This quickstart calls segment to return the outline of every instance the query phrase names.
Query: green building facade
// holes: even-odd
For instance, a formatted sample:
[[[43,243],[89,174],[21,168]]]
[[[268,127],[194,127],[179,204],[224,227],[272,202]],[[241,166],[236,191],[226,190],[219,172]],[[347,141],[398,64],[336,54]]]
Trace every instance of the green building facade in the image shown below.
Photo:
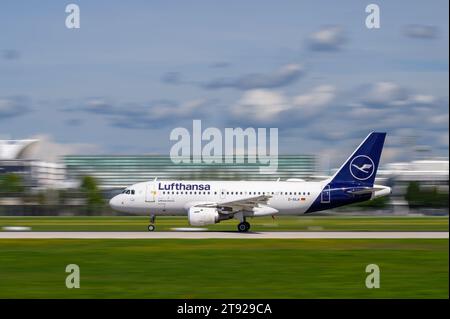
[[[91,176],[97,179],[102,189],[112,189],[123,188],[135,183],[156,179],[167,180],[269,180],[297,178],[303,179],[315,174],[317,170],[315,155],[278,155],[278,171],[264,174],[260,171],[261,163],[250,163],[246,160],[241,163],[226,163],[225,159],[220,163],[207,164],[203,163],[194,163],[189,159],[183,163],[174,164],[169,156],[155,155],[129,156],[106,156],[102,155],[88,156],[71,155],[64,158],[68,177],[72,179],[79,179],[84,176]]]

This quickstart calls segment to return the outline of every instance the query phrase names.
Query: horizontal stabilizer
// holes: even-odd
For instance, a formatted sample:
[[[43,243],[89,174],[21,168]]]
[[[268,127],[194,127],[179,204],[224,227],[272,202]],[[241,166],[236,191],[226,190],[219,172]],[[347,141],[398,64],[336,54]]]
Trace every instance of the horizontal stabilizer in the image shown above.
[[[384,196],[391,194],[392,190],[390,187],[379,185],[374,185],[374,187],[361,188],[357,189],[349,190],[348,193],[355,195],[357,195],[372,194],[371,199],[376,198]]]
[[[348,193],[356,195],[370,194],[380,190],[383,190],[383,188],[377,188],[373,187],[375,188],[368,188],[353,190],[349,190]]]

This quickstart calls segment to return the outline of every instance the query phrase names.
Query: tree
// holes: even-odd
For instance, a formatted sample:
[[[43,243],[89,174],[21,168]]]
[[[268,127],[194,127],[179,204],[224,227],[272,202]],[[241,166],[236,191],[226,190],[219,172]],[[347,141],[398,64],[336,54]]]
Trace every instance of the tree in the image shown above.
[[[389,196],[385,196],[377,198],[374,199],[356,203],[346,206],[349,207],[356,207],[360,209],[366,210],[373,209],[384,209],[388,207],[389,201]]]
[[[83,193],[84,193],[86,200],[87,209],[90,215],[95,209],[104,207],[104,199],[98,187],[97,182],[93,177],[89,176],[85,176],[82,180],[80,188]]]
[[[379,197],[371,200],[358,203],[356,205],[362,208],[373,209],[383,209],[387,207],[388,207],[389,201],[389,196],[382,196],[384,197]]]
[[[429,189],[421,189],[421,188],[418,182],[410,182],[407,188],[405,198],[408,202],[410,207],[413,208],[427,207],[430,208],[443,208],[448,207],[448,194],[438,192],[436,187]]]
[[[20,175],[12,173],[8,173],[6,174],[0,175],[0,192],[5,193],[23,193],[25,190],[23,179]]]

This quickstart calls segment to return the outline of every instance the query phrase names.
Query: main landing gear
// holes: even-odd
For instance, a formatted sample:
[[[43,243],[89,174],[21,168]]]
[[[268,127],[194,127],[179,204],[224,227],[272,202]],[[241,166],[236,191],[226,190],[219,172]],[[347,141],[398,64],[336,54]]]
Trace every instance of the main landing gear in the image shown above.
[[[239,223],[237,227],[239,232],[247,232],[250,228],[250,224],[248,222],[244,221],[244,222]]]
[[[234,216],[234,218],[238,219],[240,222],[237,227],[238,231],[241,232],[246,232],[250,229],[250,225],[247,221],[246,223],[246,217],[245,217],[243,212],[241,211],[242,212],[237,212]]]
[[[148,231],[154,231],[156,228],[154,224],[155,220],[155,215],[150,215],[150,224],[148,226]]]

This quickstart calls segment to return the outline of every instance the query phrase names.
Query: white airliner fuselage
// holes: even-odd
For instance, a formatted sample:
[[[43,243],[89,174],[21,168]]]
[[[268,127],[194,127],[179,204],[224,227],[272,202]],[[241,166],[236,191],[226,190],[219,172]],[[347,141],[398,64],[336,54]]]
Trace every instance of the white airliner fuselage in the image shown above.
[[[114,209],[139,214],[148,214],[150,210],[159,215],[186,215],[187,209],[197,203],[220,203],[244,200],[248,198],[256,198],[263,195],[270,197],[266,204],[272,208],[264,214],[263,210],[246,212],[247,216],[256,215],[271,215],[275,214],[298,215],[303,214],[322,191],[324,182],[284,182],[280,181],[276,182],[218,181],[151,181],[132,185],[111,200],[110,204]]]

